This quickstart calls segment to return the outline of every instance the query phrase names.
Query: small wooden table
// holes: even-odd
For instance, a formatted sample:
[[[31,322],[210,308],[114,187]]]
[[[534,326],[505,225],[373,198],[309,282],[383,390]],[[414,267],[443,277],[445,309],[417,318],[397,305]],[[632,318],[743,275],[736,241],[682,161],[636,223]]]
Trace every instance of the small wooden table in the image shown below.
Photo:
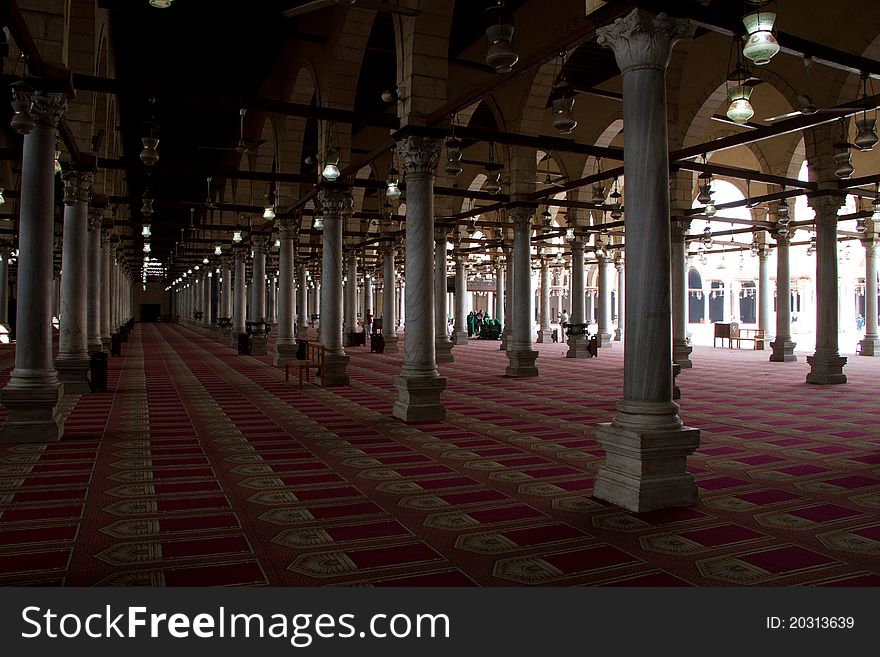
[[[321,375],[323,371],[325,350],[324,346],[316,343],[309,343],[307,346],[306,359],[289,359],[285,361],[285,381],[289,381],[289,372],[291,367],[296,367],[299,372],[299,386],[302,387],[305,373],[305,380],[308,381],[309,371],[315,369],[317,375]]]

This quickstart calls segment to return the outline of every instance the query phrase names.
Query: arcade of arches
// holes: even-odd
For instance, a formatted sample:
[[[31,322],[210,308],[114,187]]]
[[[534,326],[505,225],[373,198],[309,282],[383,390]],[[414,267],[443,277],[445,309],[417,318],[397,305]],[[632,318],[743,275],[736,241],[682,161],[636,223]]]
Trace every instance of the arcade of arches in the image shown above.
[[[880,147],[875,147],[880,69],[880,8],[872,1],[836,3],[609,0],[473,2],[390,0],[377,10],[344,3],[266,0],[244,10],[206,0],[8,0],[2,7],[5,126],[0,133],[0,403],[0,584],[297,585],[547,585],[880,584],[880,427],[874,410],[880,389],[877,248],[880,226]],[[742,19],[745,12],[774,12],[778,51],[760,65]]]

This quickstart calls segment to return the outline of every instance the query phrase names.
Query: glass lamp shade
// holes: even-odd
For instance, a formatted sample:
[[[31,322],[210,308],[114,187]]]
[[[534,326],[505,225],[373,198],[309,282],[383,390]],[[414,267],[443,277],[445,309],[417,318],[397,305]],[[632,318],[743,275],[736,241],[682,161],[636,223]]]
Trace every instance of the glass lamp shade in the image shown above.
[[[222,248],[218,245],[216,246],[215,247],[214,254],[218,256],[221,256],[222,254]]]
[[[153,212],[153,205],[154,199],[146,197],[145,196],[142,200],[141,214],[145,216],[150,216]]]
[[[200,266],[198,265],[196,265],[192,268],[196,271],[198,271],[200,268]]]
[[[495,69],[496,73],[509,73],[520,58],[511,45],[515,27],[511,24],[500,23],[489,26],[485,32],[488,41],[490,45],[486,57],[486,63]]]
[[[493,173],[488,176],[484,184],[484,190],[491,194],[496,194],[500,192],[502,188],[500,181],[500,173]]]
[[[150,5],[156,8],[169,8],[174,0],[149,0]]]
[[[320,215],[316,215],[314,219],[314,229],[318,230],[322,230],[323,228],[323,217]]]
[[[209,260],[206,256],[203,260],[203,264],[209,264],[210,261]]]
[[[145,165],[152,166],[160,159],[156,147],[158,146],[159,140],[152,137],[142,137],[143,149],[139,156],[140,159]]]
[[[748,37],[743,48],[743,55],[757,65],[767,64],[774,55],[779,52],[779,45],[772,31],[776,17],[774,12],[759,12],[747,15],[743,19],[743,23],[748,33]]]
[[[4,188],[2,187],[0,187],[0,205],[1,207],[4,203],[5,205],[5,199],[3,194],[4,190]]]
[[[714,204],[711,200],[705,207],[704,212],[705,216],[710,217],[714,216],[717,211]]]
[[[236,230],[234,233],[232,241],[236,244],[240,244],[243,240],[242,235],[242,231]]]
[[[398,185],[397,181],[393,180],[388,183],[388,186],[386,192],[386,197],[391,200],[399,199],[401,195],[401,191]]]
[[[280,239],[276,239],[274,243],[274,246],[277,248],[281,246],[281,242]]]
[[[151,228],[150,224],[144,224],[142,227],[142,237],[147,238],[151,237]]]
[[[578,124],[573,116],[574,98],[558,98],[552,101],[553,121],[553,127],[558,130],[561,134],[570,134]]]
[[[267,205],[264,210],[263,217],[264,219],[269,220],[274,219],[276,215],[275,214],[274,207],[270,205]]]
[[[736,123],[745,123],[754,116],[754,110],[749,100],[753,88],[742,85],[738,85],[731,88],[729,95],[730,105],[726,113],[727,118]]]
[[[60,158],[61,152],[57,150],[55,152],[55,156],[53,168],[55,174],[61,173],[62,167],[60,162]]]
[[[575,236],[574,230],[575,229],[570,227],[565,230],[567,231],[566,232],[565,239],[569,241],[573,240]]]
[[[329,181],[335,181],[341,174],[338,166],[339,162],[339,152],[335,149],[331,148],[326,154],[325,165],[322,171],[322,176]]]
[[[855,121],[857,130],[857,134],[853,143],[860,151],[865,152],[872,150],[879,140],[875,129],[876,123],[876,119],[863,116]]]
[[[30,113],[31,101],[30,92],[30,88],[22,82],[16,82],[11,85],[13,96],[11,103],[14,113],[13,117],[10,123],[11,127],[16,130],[19,134],[27,134],[35,127],[35,123]]]
[[[601,205],[605,203],[606,199],[605,194],[605,190],[604,186],[600,183],[593,184],[591,202],[597,204]]]
[[[705,205],[711,202],[712,198],[709,184],[701,184],[699,186],[700,192],[697,198],[697,201],[702,204]]]
[[[447,174],[454,175],[460,174],[463,170],[460,164],[462,158],[462,154],[461,150],[462,144],[458,139],[451,139],[446,142],[447,150],[447,163],[444,170]]]
[[[837,166],[834,172],[835,176],[841,179],[847,179],[851,177],[855,170],[851,162],[851,155],[848,149],[840,152],[835,153],[833,157]]]
[[[148,242],[144,244],[143,248],[143,252],[146,253],[150,253],[151,251],[151,246],[149,242]]]

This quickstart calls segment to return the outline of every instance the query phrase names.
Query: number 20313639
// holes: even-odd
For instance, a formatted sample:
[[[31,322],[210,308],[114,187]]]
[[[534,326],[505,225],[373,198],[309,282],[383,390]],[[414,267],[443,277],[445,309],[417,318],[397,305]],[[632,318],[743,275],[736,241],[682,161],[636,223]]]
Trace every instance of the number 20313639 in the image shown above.
[[[828,630],[853,629],[855,625],[855,619],[851,616],[792,616],[788,617],[768,616],[765,622],[765,627],[772,630],[785,629],[798,629],[805,630],[809,629]]]

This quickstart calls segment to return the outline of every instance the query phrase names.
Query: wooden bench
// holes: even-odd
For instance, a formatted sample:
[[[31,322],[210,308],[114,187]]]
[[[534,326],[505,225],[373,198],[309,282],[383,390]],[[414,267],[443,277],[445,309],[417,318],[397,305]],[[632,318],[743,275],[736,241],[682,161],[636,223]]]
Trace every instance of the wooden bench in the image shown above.
[[[731,339],[736,342],[736,347],[741,349],[741,341],[752,342],[754,350],[764,350],[765,346],[765,333],[764,329],[739,329],[737,335],[732,337]]]
[[[717,341],[720,337],[722,348],[724,345],[724,340],[728,339],[728,348],[733,348],[733,340],[739,336],[739,324],[735,322],[728,323],[716,322],[714,326],[713,348],[717,345]]]
[[[307,347],[305,359],[289,359],[285,361],[285,381],[289,381],[289,374],[291,366],[297,368],[299,372],[299,386],[303,387],[303,374],[305,371],[305,378],[308,382],[309,371],[314,368],[318,376],[322,375],[324,365],[325,347],[317,343],[309,343]]]

